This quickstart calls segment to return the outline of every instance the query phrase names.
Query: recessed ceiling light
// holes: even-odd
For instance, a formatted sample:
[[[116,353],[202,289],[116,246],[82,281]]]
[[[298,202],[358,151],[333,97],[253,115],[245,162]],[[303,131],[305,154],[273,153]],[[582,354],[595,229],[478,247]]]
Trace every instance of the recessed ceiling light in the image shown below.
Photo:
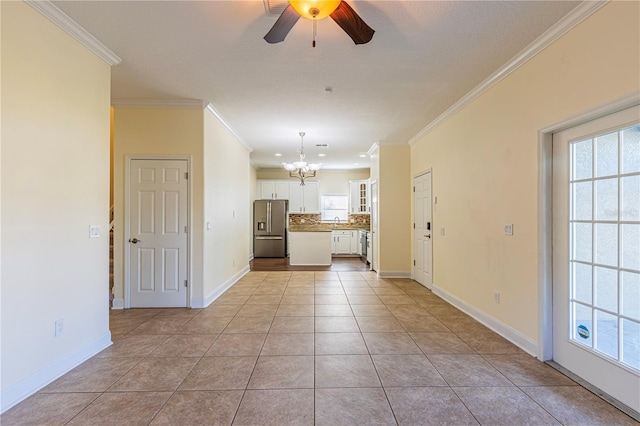
[[[360,154],[359,157],[364,158],[368,157],[367,156],[367,154]]]
[[[354,163],[354,166],[358,166],[360,164],[358,163]]]
[[[321,153],[317,155],[320,157],[323,157],[327,155],[323,153]]]
[[[279,153],[276,153],[275,155],[276,157],[280,157],[283,155]]]

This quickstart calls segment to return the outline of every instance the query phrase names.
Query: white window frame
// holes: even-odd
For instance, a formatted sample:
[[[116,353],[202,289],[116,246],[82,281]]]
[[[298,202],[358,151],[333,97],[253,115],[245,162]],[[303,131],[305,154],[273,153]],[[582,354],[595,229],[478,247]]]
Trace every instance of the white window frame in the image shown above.
[[[336,216],[340,218],[340,221],[347,222],[348,218],[349,208],[349,196],[345,194],[325,194],[321,196],[321,220],[327,222],[327,221],[331,222],[335,220]],[[332,213],[326,214],[325,211],[325,200],[332,197],[339,197],[344,199],[344,209],[331,209]]]

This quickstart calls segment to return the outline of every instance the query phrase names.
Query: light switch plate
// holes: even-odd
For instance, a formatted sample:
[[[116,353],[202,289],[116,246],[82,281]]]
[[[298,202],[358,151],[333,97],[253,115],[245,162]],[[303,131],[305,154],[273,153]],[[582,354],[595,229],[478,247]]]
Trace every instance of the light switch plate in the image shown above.
[[[90,225],[89,233],[89,237],[92,238],[96,238],[100,237],[100,226],[98,225]]]
[[[504,224],[504,234],[507,235],[513,235],[513,224]]]

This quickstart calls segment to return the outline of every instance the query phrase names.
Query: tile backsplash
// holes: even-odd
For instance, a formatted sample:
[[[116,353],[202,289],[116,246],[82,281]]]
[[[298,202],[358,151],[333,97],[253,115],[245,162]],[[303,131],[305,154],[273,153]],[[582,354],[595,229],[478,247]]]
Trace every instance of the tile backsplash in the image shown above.
[[[370,226],[370,219],[371,215],[369,214],[349,214],[348,217],[348,222],[353,224]]]
[[[311,214],[289,213],[289,223],[293,225],[311,225],[318,224],[322,223],[321,214]],[[370,214],[349,214],[347,223],[357,225],[370,226]]]
[[[321,223],[321,214],[307,214],[289,213],[289,223],[293,225],[302,225],[300,224],[309,225],[317,224]]]

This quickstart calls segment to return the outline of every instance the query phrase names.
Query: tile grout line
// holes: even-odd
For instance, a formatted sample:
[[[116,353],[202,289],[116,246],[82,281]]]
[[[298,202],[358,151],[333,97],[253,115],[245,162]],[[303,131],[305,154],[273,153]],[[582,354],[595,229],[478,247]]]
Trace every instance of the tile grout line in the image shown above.
[[[178,334],[174,333],[166,336],[164,340],[144,355],[132,366],[102,392],[96,392],[97,396],[67,422],[71,422],[93,405],[102,396],[108,393],[124,393],[155,392],[153,391],[118,391],[110,392],[108,391],[134,368],[145,360],[155,358],[150,355],[170,339]],[[154,420],[165,408],[169,402],[178,392],[179,388],[196,367],[206,356],[206,354],[220,337],[224,331],[238,314],[241,308],[247,305],[247,301],[254,295],[257,290],[266,280],[267,274],[253,290],[245,302],[242,303],[240,309],[235,313],[231,319],[217,335],[209,346],[198,359],[190,370],[161,406],[151,418],[150,422]],[[486,387],[506,387],[510,388],[514,387],[527,396],[527,400],[531,400],[537,406],[557,421],[562,423],[538,402],[530,396],[523,389],[528,386],[519,386],[511,379],[499,370],[487,357],[494,355],[503,355],[491,352],[481,353],[474,347],[468,345],[471,351],[470,355],[475,355],[485,362],[502,377],[506,378],[512,386],[499,385]],[[264,340],[259,350],[256,360],[233,417],[232,421],[235,421],[241,405],[246,395],[251,377],[255,371],[261,353],[271,332],[278,311],[282,304],[282,300],[286,291],[289,287],[294,274],[290,274],[275,312],[272,318]],[[418,348],[420,352],[431,364],[446,384],[446,387],[452,392],[474,419],[480,423],[476,416],[469,408],[432,362],[428,355],[423,348],[418,345],[416,340],[399,320],[395,311],[389,310],[392,318],[399,322],[404,332]],[[373,359],[373,355],[365,339],[361,328],[354,311],[351,302],[347,296],[347,301],[349,308],[359,330],[359,334],[363,341],[368,354],[386,398],[388,404],[397,423],[398,421],[385,387],[381,380],[380,373]],[[314,274],[314,310],[313,315],[314,321],[313,338],[314,346],[313,350],[314,368],[314,382],[313,419],[315,425],[316,419],[316,375],[315,364],[317,356],[315,342],[317,333],[315,329],[315,325],[317,318],[315,310],[315,297],[316,279]],[[441,323],[452,335],[466,343],[466,341],[457,334],[461,331],[456,332],[440,321],[440,317],[448,315],[437,316],[432,314],[425,306],[420,304],[413,296],[405,292],[405,289],[397,286],[393,280],[389,282],[402,291],[404,295],[408,296],[415,301],[417,305],[424,309],[434,318]],[[137,336],[133,332],[145,323],[154,319],[163,317],[162,313],[168,310],[159,310],[139,324],[120,336]],[[345,289],[342,279],[338,276],[343,293],[346,297]],[[202,314],[199,313],[187,320],[186,325]],[[365,278],[368,288],[372,289],[370,282]],[[390,305],[385,302],[382,305],[388,309]],[[471,387],[475,386],[457,386],[456,388]],[[542,384],[541,387],[553,387]],[[504,356],[514,355],[508,353]],[[448,355],[456,355],[454,352]],[[82,392],[85,393],[94,393],[92,392]]]
[[[248,377],[247,382],[243,390],[242,396],[239,401],[230,424],[232,425],[237,417],[238,413],[247,393],[247,389],[251,378],[254,372],[256,367],[263,347],[267,337],[265,339],[262,343],[252,370]],[[264,278],[253,291],[241,306],[232,319],[225,327],[221,333],[222,334],[228,325],[235,319],[242,308],[250,298],[254,295],[257,288],[264,282]],[[269,275],[267,274],[265,277]],[[267,335],[268,337],[268,330]]]

